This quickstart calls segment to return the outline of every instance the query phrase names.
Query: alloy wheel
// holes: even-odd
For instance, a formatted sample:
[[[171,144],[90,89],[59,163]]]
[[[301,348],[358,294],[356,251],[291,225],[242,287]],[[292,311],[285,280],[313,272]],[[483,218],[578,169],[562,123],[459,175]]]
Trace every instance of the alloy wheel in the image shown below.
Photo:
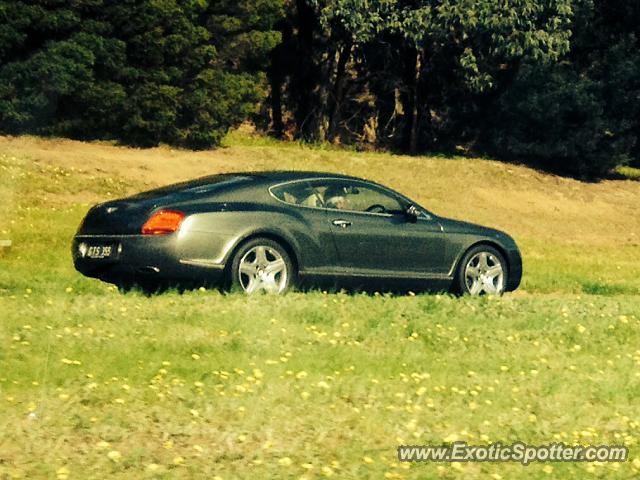
[[[502,294],[505,288],[504,282],[505,276],[502,263],[498,256],[486,251],[480,251],[471,256],[465,265],[464,274],[464,281],[468,292],[472,295],[480,295],[487,294],[491,295]]]
[[[238,274],[239,284],[245,292],[251,294],[259,291],[263,291],[269,293],[281,293],[287,288],[288,273],[287,264],[281,253],[276,249],[266,245],[256,245],[248,250],[242,257],[238,265]]]

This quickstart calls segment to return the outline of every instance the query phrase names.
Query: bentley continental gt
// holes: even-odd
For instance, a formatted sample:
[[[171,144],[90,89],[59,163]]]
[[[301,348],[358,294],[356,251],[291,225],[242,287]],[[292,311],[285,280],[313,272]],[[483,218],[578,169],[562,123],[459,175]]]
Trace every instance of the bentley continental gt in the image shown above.
[[[474,295],[499,294],[517,289],[521,279],[522,261],[518,247],[510,236],[498,230],[438,216],[399,193],[379,184],[359,178],[329,173],[272,171],[218,174],[137,194],[133,196],[96,205],[88,211],[73,240],[72,252],[75,268],[84,275],[119,285],[204,284],[238,289],[248,293],[260,292],[281,293],[296,287],[321,286],[335,288],[388,290],[445,290]]]

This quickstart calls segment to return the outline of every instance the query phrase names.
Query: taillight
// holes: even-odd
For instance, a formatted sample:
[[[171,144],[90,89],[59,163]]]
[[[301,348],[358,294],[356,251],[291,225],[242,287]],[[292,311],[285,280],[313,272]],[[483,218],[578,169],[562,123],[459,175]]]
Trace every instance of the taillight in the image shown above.
[[[183,212],[172,210],[160,210],[152,215],[142,227],[142,234],[147,235],[160,235],[173,233],[178,230],[185,216]]]

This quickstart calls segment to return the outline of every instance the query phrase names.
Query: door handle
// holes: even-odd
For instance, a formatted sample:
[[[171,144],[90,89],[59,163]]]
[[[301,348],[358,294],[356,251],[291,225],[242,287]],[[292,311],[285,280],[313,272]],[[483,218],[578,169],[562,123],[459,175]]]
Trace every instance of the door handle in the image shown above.
[[[352,222],[345,220],[339,219],[335,219],[337,220],[333,220],[332,223],[334,225],[342,228],[346,228],[352,225]]]

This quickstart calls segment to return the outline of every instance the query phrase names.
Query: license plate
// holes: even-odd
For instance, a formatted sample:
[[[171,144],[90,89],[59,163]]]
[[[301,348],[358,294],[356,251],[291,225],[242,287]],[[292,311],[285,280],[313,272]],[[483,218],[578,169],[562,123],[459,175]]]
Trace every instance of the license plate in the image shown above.
[[[113,245],[87,245],[86,248],[85,257],[93,259],[107,259],[115,257],[116,253],[116,247]]]

